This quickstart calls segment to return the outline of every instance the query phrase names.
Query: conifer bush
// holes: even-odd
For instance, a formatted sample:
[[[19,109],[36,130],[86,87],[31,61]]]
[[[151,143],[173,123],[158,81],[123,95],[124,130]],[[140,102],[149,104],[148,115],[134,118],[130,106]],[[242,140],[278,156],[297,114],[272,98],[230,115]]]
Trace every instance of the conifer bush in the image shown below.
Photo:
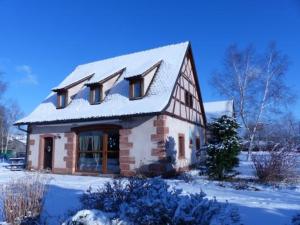
[[[210,123],[208,126],[211,136],[209,140],[209,144],[207,148],[207,159],[206,161],[207,171],[210,178],[215,179],[222,180],[226,178],[235,171],[232,169],[237,166],[239,162],[238,155],[240,151],[240,147],[237,132],[239,126],[235,119],[224,115]]]

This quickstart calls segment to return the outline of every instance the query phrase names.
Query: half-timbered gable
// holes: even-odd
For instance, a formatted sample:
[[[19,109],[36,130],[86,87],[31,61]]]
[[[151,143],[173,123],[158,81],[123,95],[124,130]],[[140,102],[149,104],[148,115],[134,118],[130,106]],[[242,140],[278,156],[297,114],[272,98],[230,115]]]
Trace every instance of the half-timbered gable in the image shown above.
[[[186,55],[183,62],[178,79],[177,79],[171,99],[170,104],[167,110],[170,114],[181,119],[204,126],[204,116],[203,107],[201,106],[202,102],[200,97],[198,79],[197,80],[195,69],[193,65],[193,59],[190,50]]]

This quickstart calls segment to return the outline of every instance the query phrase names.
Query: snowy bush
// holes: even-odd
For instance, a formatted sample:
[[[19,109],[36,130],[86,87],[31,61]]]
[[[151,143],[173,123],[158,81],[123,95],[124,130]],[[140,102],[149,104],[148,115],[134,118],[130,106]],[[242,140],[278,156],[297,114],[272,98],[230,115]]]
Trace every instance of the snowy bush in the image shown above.
[[[187,183],[190,183],[194,181],[195,179],[195,178],[192,174],[188,173],[181,173],[177,178],[177,179],[182,180]]]
[[[300,214],[298,214],[292,218],[292,224],[295,225],[300,225]]]
[[[39,217],[43,207],[45,192],[46,194],[48,180],[44,177],[38,174],[33,175],[28,175],[24,177],[16,179],[13,179],[5,185],[2,186],[1,195],[2,215],[6,222],[10,224],[16,225],[23,224],[35,224],[39,221]]]
[[[207,150],[207,156],[206,163],[208,174],[210,178],[217,179],[221,180],[225,178],[228,174],[233,172],[233,168],[237,166],[239,162],[238,156],[240,149],[239,143],[237,135],[237,129],[239,126],[234,118],[223,116],[208,125],[211,136]]]
[[[252,159],[256,175],[260,181],[264,182],[285,181],[293,180],[295,174],[296,166],[296,157],[294,153],[283,149],[277,149],[279,150],[274,149],[273,151],[267,153],[257,154],[252,154]]]
[[[110,214],[108,214],[98,210],[82,210],[78,212],[75,215],[70,218],[65,222],[61,225],[110,225],[111,223],[111,219],[112,215]]]
[[[111,183],[106,183],[104,187],[99,189],[94,192],[91,189],[80,198],[84,208],[101,210],[106,213],[115,213],[112,219],[126,222],[118,224],[158,224],[200,224],[212,224],[213,221],[219,221],[215,224],[226,224],[220,222],[219,218],[225,211],[228,207],[222,205],[215,200],[208,200],[203,192],[196,194],[183,195],[181,189],[171,189],[168,184],[159,178],[149,179],[131,178],[128,180],[116,180]],[[229,224],[234,224],[235,219],[228,215]]]

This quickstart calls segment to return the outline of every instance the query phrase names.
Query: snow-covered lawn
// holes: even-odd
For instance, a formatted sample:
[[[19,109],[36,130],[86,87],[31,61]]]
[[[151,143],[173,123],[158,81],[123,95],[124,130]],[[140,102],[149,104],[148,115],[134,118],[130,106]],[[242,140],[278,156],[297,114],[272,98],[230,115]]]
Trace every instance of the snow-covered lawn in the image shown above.
[[[250,184],[251,187],[256,187],[248,190],[236,190],[231,183],[210,181],[195,174],[193,181],[189,183],[179,180],[165,180],[172,186],[183,189],[184,193],[194,193],[202,190],[206,193],[208,198],[212,198],[216,197],[219,202],[228,202],[234,207],[238,207],[241,217],[241,223],[247,225],[271,224],[276,225],[290,224],[292,216],[300,212],[300,184],[276,187],[266,186],[255,184]],[[91,186],[94,188],[101,186],[106,182],[112,180],[110,178],[83,176],[60,175],[46,174],[51,178],[49,190],[46,197],[45,205],[45,209],[42,216],[47,219],[47,223],[52,225],[59,224],[73,212],[80,208],[79,196]],[[12,172],[0,166],[0,184],[6,183],[10,179],[24,176],[25,172],[20,171]],[[242,154],[240,167],[241,177],[251,177],[253,172],[250,162],[245,161],[245,154]],[[255,189],[259,189],[257,192]]]

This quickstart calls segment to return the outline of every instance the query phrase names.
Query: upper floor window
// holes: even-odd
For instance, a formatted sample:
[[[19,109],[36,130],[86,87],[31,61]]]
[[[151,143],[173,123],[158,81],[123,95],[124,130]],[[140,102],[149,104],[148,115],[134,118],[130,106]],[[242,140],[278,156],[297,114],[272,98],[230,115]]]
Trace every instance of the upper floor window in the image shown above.
[[[131,80],[130,83],[130,98],[133,99],[141,98],[143,95],[143,79],[134,79],[136,80]]]
[[[65,91],[61,92],[58,92],[57,95],[57,108],[62,108],[66,107],[67,103],[67,92]]]
[[[193,108],[193,96],[190,92],[186,91],[185,92],[185,104],[189,107]]]
[[[102,85],[97,85],[99,86],[90,87],[90,103],[93,104],[97,104],[101,103],[101,102],[103,99],[103,92],[102,94],[103,90]]]

